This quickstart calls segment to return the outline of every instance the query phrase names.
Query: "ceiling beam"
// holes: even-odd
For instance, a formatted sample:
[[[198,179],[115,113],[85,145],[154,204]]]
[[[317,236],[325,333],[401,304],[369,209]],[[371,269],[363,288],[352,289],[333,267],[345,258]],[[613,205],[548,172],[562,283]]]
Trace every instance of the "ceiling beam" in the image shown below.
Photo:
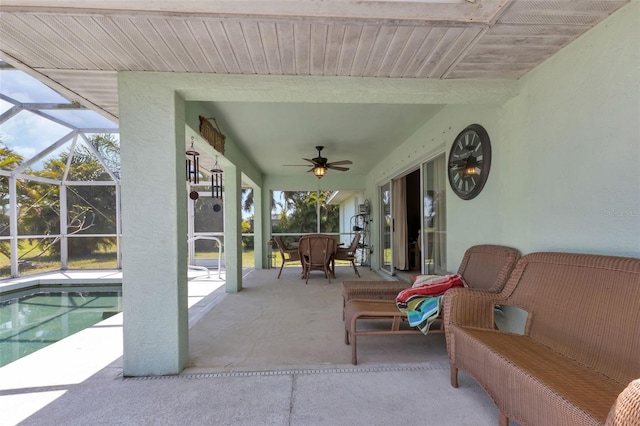
[[[15,68],[20,70],[43,83],[63,96],[72,101],[84,106],[108,119],[118,123],[118,117],[108,112],[89,100],[81,96],[67,87],[52,79],[46,75],[23,63],[23,62],[2,50],[0,50],[0,59],[1,59]]]
[[[458,80],[326,77],[302,76],[263,76],[161,73],[150,73],[127,72],[118,74],[121,79],[133,79],[139,84],[148,84],[150,89],[158,84],[173,88],[188,101],[287,102],[363,103],[432,104],[487,104],[500,105],[518,94],[519,82],[512,80]]]
[[[461,23],[490,23],[508,1],[502,0],[413,0],[409,1],[393,0],[326,0],[322,1],[310,0],[217,0],[193,0],[189,1],[167,0],[160,2],[153,2],[146,0],[93,0],[89,2],[85,0],[3,0],[0,10],[10,12],[65,13],[93,13],[103,15],[116,14],[120,15],[151,16],[158,14],[178,16],[219,17],[230,17],[244,19],[272,18],[276,17],[292,19],[363,19],[367,20],[439,22]]]

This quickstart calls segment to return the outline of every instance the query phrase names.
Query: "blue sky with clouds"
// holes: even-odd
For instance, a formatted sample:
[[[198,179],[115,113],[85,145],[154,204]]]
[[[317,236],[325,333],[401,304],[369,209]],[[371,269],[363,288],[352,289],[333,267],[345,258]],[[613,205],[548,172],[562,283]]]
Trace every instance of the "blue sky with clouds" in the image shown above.
[[[26,110],[23,110],[0,125],[0,138],[4,144],[15,152],[23,156],[25,160],[31,158],[69,133],[71,129]],[[21,103],[71,103],[67,99],[34,78],[21,71],[13,69],[1,69],[0,74],[0,93]],[[90,110],[45,110],[47,114],[81,128],[111,128],[117,131],[117,124]],[[0,115],[12,108],[13,104],[0,98]],[[64,146],[50,154],[47,158],[57,156],[60,151],[67,149],[67,143]],[[248,217],[252,214],[243,212],[243,219]],[[38,169],[39,162],[33,168]],[[116,132],[114,136],[119,137]]]
[[[0,137],[3,143],[26,159],[31,158],[70,132],[71,129],[26,110],[23,110],[0,125]],[[34,78],[21,71],[13,69],[1,69],[0,74],[0,93],[21,103],[69,103],[71,102]],[[46,110],[48,114],[78,127],[103,127],[117,129],[117,124],[92,111]],[[10,102],[0,99],[0,115],[14,106]]]

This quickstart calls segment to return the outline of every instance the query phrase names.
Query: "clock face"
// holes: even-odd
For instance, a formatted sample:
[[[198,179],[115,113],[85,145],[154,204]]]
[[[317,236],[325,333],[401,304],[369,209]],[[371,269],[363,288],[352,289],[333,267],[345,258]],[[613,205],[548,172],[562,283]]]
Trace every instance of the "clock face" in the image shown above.
[[[451,148],[448,161],[448,175],[450,184],[454,192],[461,198],[465,200],[469,200],[475,198],[480,192],[484,186],[488,177],[491,161],[491,147],[488,134],[484,128],[477,124],[473,124],[464,129],[455,139]]]

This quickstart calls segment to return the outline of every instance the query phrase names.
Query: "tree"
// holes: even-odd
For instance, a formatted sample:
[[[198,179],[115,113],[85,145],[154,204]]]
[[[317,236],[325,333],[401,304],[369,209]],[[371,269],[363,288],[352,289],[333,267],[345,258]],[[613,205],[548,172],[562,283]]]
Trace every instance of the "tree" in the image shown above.
[[[116,223],[115,185],[101,186],[97,185],[83,186],[66,185],[70,181],[89,181],[110,180],[110,176],[88,148],[78,145],[74,151],[68,172],[66,169],[70,151],[63,152],[57,157],[45,161],[41,170],[34,171],[33,175],[60,181],[67,187],[67,234],[71,235],[83,233],[104,234],[116,234]],[[27,179],[24,190],[20,191],[20,222],[28,235],[60,235],[60,186]],[[100,248],[106,249],[114,245],[114,239],[106,237],[94,238],[70,238],[68,246],[70,256],[88,255]],[[101,155],[105,155],[104,161],[119,171],[118,144],[112,135],[94,135],[89,141]],[[59,238],[41,238],[38,242],[39,256],[46,252],[59,253]]]
[[[6,177],[0,177],[0,212],[1,216],[0,223],[0,235],[9,235],[9,216],[8,212],[9,204],[9,179]],[[13,170],[20,166],[23,160],[22,156],[16,153],[5,145],[0,138],[0,169],[7,170]],[[4,255],[8,258],[10,257],[10,245],[8,241],[0,241],[0,253]],[[23,182],[18,182],[16,185],[21,186]]]
[[[248,213],[253,211],[254,203],[254,193],[252,188],[242,188],[242,210]],[[272,211],[279,207],[286,209],[290,204],[291,198],[295,191],[281,191],[281,198],[282,202],[275,201],[275,197],[271,197],[271,209]]]
[[[243,220],[241,223],[242,231],[243,235],[245,233],[253,233],[252,219],[250,220]],[[254,247],[254,238],[252,237],[242,237],[242,245],[244,249],[253,249]]]
[[[254,204],[254,192],[252,188],[243,188],[242,191],[242,209],[243,211],[248,213],[252,212]]]
[[[112,134],[96,134],[88,139],[89,143],[95,148],[109,170],[119,179],[120,177],[120,151],[119,140],[115,138]],[[74,164],[79,165],[87,164],[92,165],[97,163],[93,154],[86,146],[77,146],[74,155]],[[102,167],[93,171],[101,170],[103,171],[100,175],[93,178],[93,180],[101,180],[106,178]],[[86,175],[80,175],[86,178]]]
[[[319,220],[322,232],[339,232],[339,206],[335,205],[327,205],[326,201],[331,194],[331,191],[324,191],[312,192],[300,191],[298,192],[287,192],[283,193],[284,204],[279,223],[273,227],[273,232],[310,233],[317,232],[318,222]],[[320,214],[318,215],[318,205]]]

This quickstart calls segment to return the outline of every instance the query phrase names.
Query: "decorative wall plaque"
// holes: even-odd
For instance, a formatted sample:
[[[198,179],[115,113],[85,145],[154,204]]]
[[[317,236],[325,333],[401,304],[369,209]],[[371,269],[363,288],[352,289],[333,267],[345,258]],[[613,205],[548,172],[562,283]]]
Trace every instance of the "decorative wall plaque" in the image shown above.
[[[199,115],[200,123],[200,133],[203,138],[217,151],[224,155],[224,151],[225,137],[221,132],[214,118],[208,119]],[[215,128],[214,125],[208,120],[213,120],[215,124]]]

